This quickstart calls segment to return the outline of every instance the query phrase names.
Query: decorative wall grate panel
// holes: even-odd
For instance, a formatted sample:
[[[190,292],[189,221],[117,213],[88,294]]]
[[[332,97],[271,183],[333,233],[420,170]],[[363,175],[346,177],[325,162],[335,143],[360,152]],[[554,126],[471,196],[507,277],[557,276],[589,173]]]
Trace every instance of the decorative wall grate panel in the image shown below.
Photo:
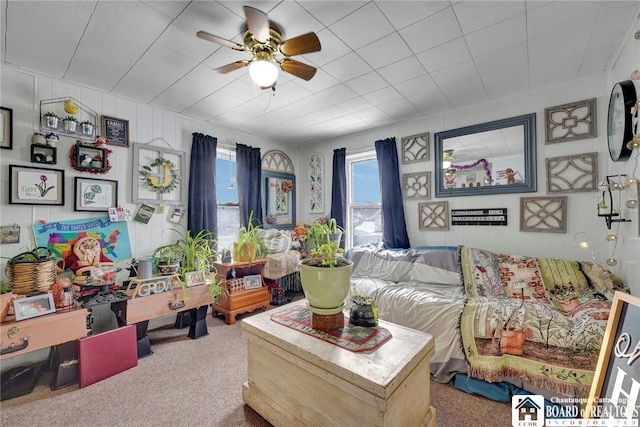
[[[262,169],[265,170],[283,173],[288,174],[295,174],[294,167],[292,162],[288,155],[282,151],[278,150],[270,150],[263,155],[261,162]]]
[[[432,202],[420,203],[418,207],[419,211],[419,229],[428,231],[437,230],[449,230],[449,217],[448,202]]]
[[[409,199],[431,199],[431,193],[430,189],[431,185],[431,171],[425,172],[402,174],[402,184],[404,196]]]
[[[520,231],[566,233],[566,228],[567,196],[559,196],[555,197],[520,197]]]
[[[308,166],[309,174],[308,178],[309,188],[309,209],[311,213],[324,213],[324,159],[321,153],[313,153],[310,157]]]
[[[402,154],[402,163],[404,164],[416,162],[427,161],[430,159],[429,142],[429,132],[405,137],[401,138]]]
[[[596,98],[592,98],[547,108],[545,110],[546,144],[557,143],[590,138],[597,137],[597,126],[596,119],[597,115],[596,106]]]
[[[598,170],[597,163],[597,153],[593,152],[574,155],[546,158],[547,193],[559,193],[582,192],[597,191],[597,185]]]

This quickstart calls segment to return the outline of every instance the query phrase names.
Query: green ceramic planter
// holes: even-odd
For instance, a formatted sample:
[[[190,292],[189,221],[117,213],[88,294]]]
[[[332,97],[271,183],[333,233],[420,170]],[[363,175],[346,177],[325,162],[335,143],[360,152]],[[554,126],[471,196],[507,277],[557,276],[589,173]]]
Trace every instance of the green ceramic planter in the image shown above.
[[[342,311],[344,307],[346,298],[349,292],[351,274],[353,263],[348,260],[348,265],[329,268],[327,267],[319,267],[307,265],[310,259],[306,259],[299,262],[301,284],[311,312],[320,315],[329,315],[336,314]]]

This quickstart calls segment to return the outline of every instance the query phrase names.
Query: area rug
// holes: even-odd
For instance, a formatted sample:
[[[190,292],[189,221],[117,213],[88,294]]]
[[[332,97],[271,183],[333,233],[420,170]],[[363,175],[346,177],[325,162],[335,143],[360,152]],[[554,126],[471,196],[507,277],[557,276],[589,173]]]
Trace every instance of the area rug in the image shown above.
[[[390,331],[382,327],[366,327],[354,325],[348,323],[348,316],[345,316],[344,327],[331,330],[319,330],[311,328],[312,322],[312,313],[306,307],[296,306],[284,310],[271,316],[271,320],[283,325],[353,352],[365,352],[374,351],[390,339],[392,336]]]

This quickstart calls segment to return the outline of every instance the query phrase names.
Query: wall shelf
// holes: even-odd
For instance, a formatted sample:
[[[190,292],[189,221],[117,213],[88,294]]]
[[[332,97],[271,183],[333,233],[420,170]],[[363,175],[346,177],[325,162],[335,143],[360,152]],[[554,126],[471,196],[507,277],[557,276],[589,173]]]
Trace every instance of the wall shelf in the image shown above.
[[[94,141],[96,139],[97,131],[97,113],[88,107],[71,97],[63,97],[50,99],[40,101],[40,130],[44,132],[53,132],[81,139]],[[77,120],[77,124],[74,131],[66,130],[63,119],[68,116],[74,116]],[[44,114],[49,112],[55,113],[60,118],[55,126],[48,123]],[[83,127],[81,123],[87,121],[93,124],[89,132],[83,132]],[[78,112],[70,113],[65,109],[66,103],[72,103],[71,107],[76,107]]]

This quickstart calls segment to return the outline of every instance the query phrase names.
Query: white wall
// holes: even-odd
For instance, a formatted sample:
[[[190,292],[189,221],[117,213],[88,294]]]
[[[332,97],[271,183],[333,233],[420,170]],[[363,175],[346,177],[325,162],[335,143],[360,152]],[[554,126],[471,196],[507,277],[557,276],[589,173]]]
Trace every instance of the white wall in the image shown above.
[[[309,156],[316,151],[325,157],[325,215],[330,212],[332,157],[334,148],[347,147],[347,154],[375,148],[374,141],[395,136],[400,157],[400,138],[429,131],[432,142],[436,132],[534,112],[537,116],[537,173],[538,191],[534,193],[440,198],[432,197],[432,201],[448,200],[450,209],[487,208],[508,208],[508,226],[451,226],[449,231],[420,231],[418,225],[418,201],[404,201],[405,216],[411,245],[464,245],[483,248],[498,252],[579,260],[591,260],[591,252],[575,247],[573,236],[580,231],[588,232],[593,243],[597,261],[604,264],[614,247],[604,240],[608,230],[603,219],[597,217],[595,201],[599,192],[568,193],[567,233],[519,232],[519,211],[520,197],[546,195],[545,158],[565,155],[598,152],[599,180],[608,174],[623,173],[632,174],[633,160],[621,163],[612,162],[608,153],[606,124],[610,90],[615,82],[628,79],[632,70],[640,64],[639,42],[625,44],[613,72],[541,90],[527,92],[520,95],[439,115],[429,116],[343,137],[320,144],[301,147],[298,175],[298,200],[304,201],[308,199],[307,164]],[[545,145],[544,109],[551,106],[597,97],[597,138]],[[640,246],[638,209],[624,211],[624,216],[633,218],[633,222],[620,224],[618,232],[619,239],[614,253],[619,265],[610,269],[622,277],[636,295],[640,295]],[[431,161],[400,165],[400,174],[434,170],[433,148],[431,144]],[[311,220],[307,205],[300,203],[298,207],[300,221]]]
[[[262,153],[272,149],[288,151],[292,161],[297,162],[296,151],[228,129],[201,122],[179,115],[79,86],[22,71],[8,66],[1,66],[0,105],[13,109],[13,121],[14,129],[12,150],[0,150],[1,179],[0,188],[0,225],[19,225],[21,229],[20,244],[0,244],[0,257],[9,258],[35,246],[32,225],[41,220],[48,222],[102,216],[106,213],[74,212],[74,177],[79,176],[119,181],[119,205],[130,208],[134,214],[140,205],[132,204],[132,176],[138,176],[132,172],[133,148],[107,146],[113,150],[110,156],[112,169],[105,174],[84,173],[71,168],[67,154],[76,140],[62,135],[58,147],[56,166],[30,164],[30,147],[32,134],[39,129],[40,100],[70,96],[97,112],[98,116],[107,115],[129,120],[131,142],[146,143],[157,138],[165,139],[170,146],[158,139],[153,145],[185,151],[188,163],[193,131],[218,137],[218,146],[232,147],[239,143],[261,148]],[[9,173],[7,168],[10,164],[30,166],[42,166],[65,170],[65,206],[33,206],[8,204]],[[148,256],[157,247],[175,240],[176,235],[166,229],[175,228],[175,224],[168,221],[169,208],[162,215],[156,211],[148,225],[133,221],[127,224],[133,257]],[[183,175],[184,186],[188,184],[188,175]],[[186,225],[186,213],[181,222]],[[4,280],[4,261],[1,269]]]

